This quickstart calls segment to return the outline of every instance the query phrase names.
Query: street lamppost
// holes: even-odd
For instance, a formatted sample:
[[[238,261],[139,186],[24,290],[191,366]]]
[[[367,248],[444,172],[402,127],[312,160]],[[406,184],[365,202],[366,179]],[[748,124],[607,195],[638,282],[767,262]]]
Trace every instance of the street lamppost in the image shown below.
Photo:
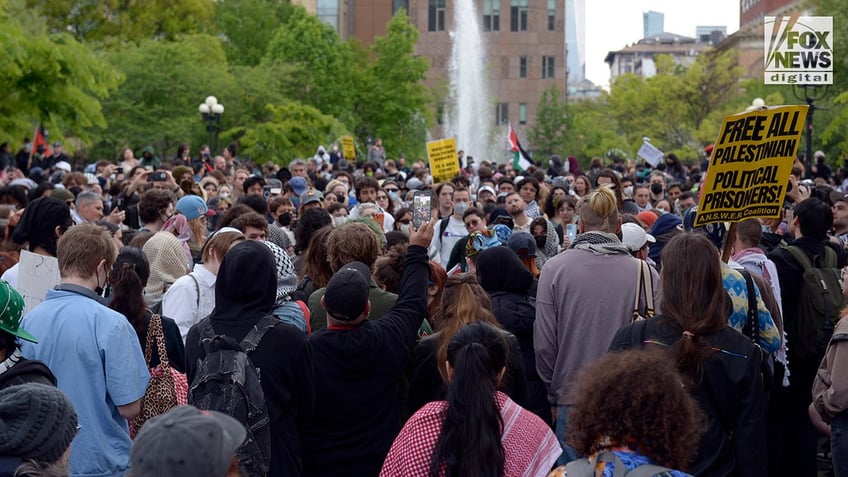
[[[207,131],[209,134],[209,145],[212,147],[214,137],[214,147],[213,152],[217,154],[218,148],[218,134],[220,127],[220,118],[224,110],[224,106],[218,102],[217,98],[213,96],[208,96],[202,104],[200,104],[198,109],[202,116],[203,120],[207,122]]]
[[[828,85],[807,84],[793,86],[793,93],[797,99],[806,101],[809,108],[806,117],[806,153],[805,162],[809,165],[813,165],[812,150],[813,115],[815,110],[822,109],[814,105],[815,99],[822,99],[826,97],[828,93]],[[822,88],[821,92],[817,95],[819,88]]]

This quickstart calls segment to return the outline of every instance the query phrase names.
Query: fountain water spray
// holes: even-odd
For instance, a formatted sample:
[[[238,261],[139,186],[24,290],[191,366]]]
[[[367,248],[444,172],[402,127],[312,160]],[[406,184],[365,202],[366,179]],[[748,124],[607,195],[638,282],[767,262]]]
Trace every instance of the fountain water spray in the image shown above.
[[[493,124],[492,111],[493,105],[489,103],[485,47],[479,24],[479,19],[474,0],[456,0],[454,12],[453,32],[451,34],[453,42],[449,71],[450,85],[450,98],[444,116],[445,137],[456,137],[458,150],[464,150],[466,156],[471,155],[478,158],[477,162],[487,156],[492,148],[490,142],[490,131]]]

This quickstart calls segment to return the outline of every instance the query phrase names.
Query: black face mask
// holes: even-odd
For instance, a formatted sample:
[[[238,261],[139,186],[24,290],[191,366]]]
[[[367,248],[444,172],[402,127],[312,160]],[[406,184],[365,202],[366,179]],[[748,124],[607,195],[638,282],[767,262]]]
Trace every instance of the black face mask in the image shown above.
[[[291,224],[292,220],[292,214],[289,212],[279,215],[279,216],[277,220],[280,225],[284,226],[288,226]]]
[[[339,203],[344,203],[345,199],[345,195],[343,194],[336,194],[337,199]]]
[[[547,238],[546,236],[535,236],[534,238],[536,243],[537,249],[541,249],[545,247]]]
[[[663,188],[662,184],[658,183],[655,183],[650,185],[650,189],[653,194],[659,194],[663,192]]]

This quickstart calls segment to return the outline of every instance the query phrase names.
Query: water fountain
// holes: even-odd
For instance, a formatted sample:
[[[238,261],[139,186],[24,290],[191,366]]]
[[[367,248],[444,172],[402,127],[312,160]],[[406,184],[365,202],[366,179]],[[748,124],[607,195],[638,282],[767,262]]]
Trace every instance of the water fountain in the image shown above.
[[[485,45],[481,32],[475,0],[455,0],[453,31],[451,35],[453,43],[449,67],[450,89],[450,97],[444,115],[445,137],[455,137],[458,149],[478,158],[486,157],[492,148],[490,142],[490,131],[493,124],[492,112],[494,105],[489,102]]]

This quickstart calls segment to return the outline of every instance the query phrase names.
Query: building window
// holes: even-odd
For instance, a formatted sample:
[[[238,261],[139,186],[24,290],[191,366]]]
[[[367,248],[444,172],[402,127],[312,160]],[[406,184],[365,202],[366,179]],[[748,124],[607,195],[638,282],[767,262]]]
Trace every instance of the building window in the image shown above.
[[[509,122],[509,118],[508,103],[498,103],[496,107],[496,113],[495,117],[496,121],[496,125],[507,125]]]
[[[500,0],[483,0],[483,31],[499,31],[500,29],[499,23],[500,19]]]
[[[428,7],[428,31],[445,31],[445,0],[429,0]]]
[[[519,124],[523,125],[527,124],[527,104],[525,103],[520,103],[519,106]]]
[[[522,78],[526,78],[527,76],[527,57],[523,56],[519,58],[519,77]]]
[[[556,0],[548,0],[547,5],[547,23],[548,31],[555,31],[556,27]]]
[[[542,79],[555,78],[555,57],[551,56],[542,56]]]
[[[339,28],[338,19],[339,12],[338,9],[338,0],[318,0],[316,6],[316,12],[318,17],[325,23],[333,27],[337,32]]]
[[[409,11],[409,0],[393,0],[393,4],[392,13],[393,15],[397,13],[401,8],[405,10],[408,15]]]
[[[527,31],[528,27],[528,0],[510,0],[510,31],[516,32],[517,31]]]

